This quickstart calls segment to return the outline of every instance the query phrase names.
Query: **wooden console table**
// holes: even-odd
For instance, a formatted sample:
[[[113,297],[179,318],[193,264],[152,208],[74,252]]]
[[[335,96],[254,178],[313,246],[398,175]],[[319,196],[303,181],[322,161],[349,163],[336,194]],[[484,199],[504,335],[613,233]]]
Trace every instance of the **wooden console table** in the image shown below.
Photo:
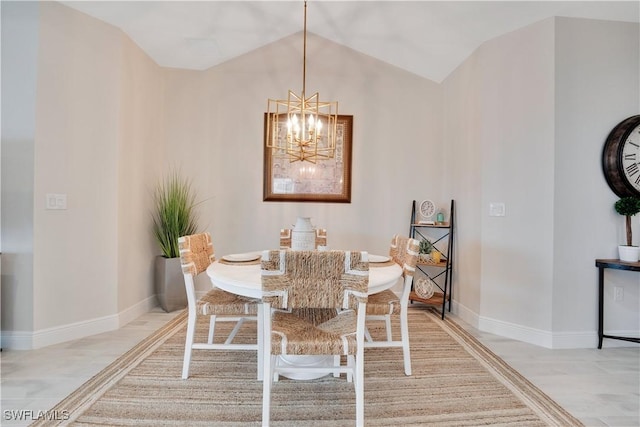
[[[640,343],[640,338],[605,335],[603,326],[604,304],[604,270],[608,268],[621,270],[636,271],[640,272],[640,262],[633,263],[620,261],[619,259],[596,259],[595,264],[599,271],[599,309],[598,332],[598,349],[602,349],[603,338],[615,339]]]

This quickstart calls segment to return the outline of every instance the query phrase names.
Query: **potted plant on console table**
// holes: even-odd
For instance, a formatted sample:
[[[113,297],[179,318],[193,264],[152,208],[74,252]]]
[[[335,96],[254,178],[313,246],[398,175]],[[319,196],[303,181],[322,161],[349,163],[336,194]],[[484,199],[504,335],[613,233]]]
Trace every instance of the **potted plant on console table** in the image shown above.
[[[640,198],[630,196],[619,199],[614,205],[614,207],[617,213],[626,217],[626,245],[618,245],[619,253],[619,260],[627,262],[638,262],[640,255],[640,247],[632,245],[632,228],[631,217],[640,212]]]
[[[178,172],[174,171],[169,174],[167,178],[157,186],[154,196],[153,229],[154,235],[163,254],[156,257],[154,273],[155,289],[160,305],[167,313],[187,306],[186,292],[180,262],[178,241],[179,237],[197,233],[197,220],[194,209],[195,203],[195,196],[192,190],[190,181],[183,178]]]

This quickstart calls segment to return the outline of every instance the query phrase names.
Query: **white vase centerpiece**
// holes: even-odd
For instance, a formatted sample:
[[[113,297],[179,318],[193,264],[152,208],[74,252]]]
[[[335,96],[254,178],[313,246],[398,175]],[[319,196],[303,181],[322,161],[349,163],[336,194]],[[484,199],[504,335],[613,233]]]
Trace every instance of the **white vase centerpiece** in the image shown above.
[[[311,217],[298,217],[293,229],[291,239],[291,250],[315,250],[315,230],[311,222]]]

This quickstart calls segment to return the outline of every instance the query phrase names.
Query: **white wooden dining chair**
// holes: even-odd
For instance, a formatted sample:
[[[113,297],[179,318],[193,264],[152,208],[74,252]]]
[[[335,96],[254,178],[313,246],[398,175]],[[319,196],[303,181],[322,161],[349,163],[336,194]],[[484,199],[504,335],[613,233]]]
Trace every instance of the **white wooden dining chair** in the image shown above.
[[[305,251],[273,250],[264,252],[261,263],[261,273],[264,309],[263,313],[264,345],[263,360],[264,364],[262,425],[266,427],[270,423],[272,382],[277,375],[287,375],[313,372],[323,374],[345,373],[353,378],[356,397],[356,424],[362,426],[364,422],[364,335],[369,268],[367,252],[331,251]],[[281,356],[326,355],[329,361],[328,366],[322,367],[281,363]],[[347,355],[347,365],[331,366],[335,355]],[[318,322],[314,321],[330,312],[332,317]],[[321,312],[317,317],[313,312]]]
[[[280,248],[282,249],[291,248],[292,230],[293,229],[287,228],[280,230]],[[327,229],[315,229],[315,246],[316,250],[319,246],[327,246]]]
[[[403,268],[403,277],[402,291],[399,297],[391,289],[368,296],[366,321],[368,325],[372,321],[385,321],[386,340],[374,340],[367,329],[365,348],[382,347],[403,347],[404,370],[406,375],[412,374],[408,325],[408,305],[419,252],[419,244],[418,240],[398,235],[394,235],[391,242],[389,253],[391,259]],[[391,317],[399,318],[400,324],[401,340],[393,340]]]
[[[232,342],[245,320],[257,320],[258,304],[262,304],[260,300],[236,295],[217,288],[210,289],[201,299],[196,299],[194,280],[196,276],[205,271],[210,264],[215,261],[214,247],[209,233],[203,233],[179,237],[179,245],[181,262],[188,302],[188,319],[182,375],[183,380],[188,378],[192,351],[194,349],[221,350],[252,350],[257,352],[258,348],[257,339],[255,343],[236,343]],[[194,342],[198,315],[210,317],[207,342]],[[235,322],[236,324],[224,342],[214,342],[216,322]]]

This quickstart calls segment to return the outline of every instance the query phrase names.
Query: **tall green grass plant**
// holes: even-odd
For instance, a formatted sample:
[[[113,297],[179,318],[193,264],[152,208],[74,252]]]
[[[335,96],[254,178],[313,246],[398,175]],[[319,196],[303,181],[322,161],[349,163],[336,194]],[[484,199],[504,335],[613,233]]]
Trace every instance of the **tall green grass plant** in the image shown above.
[[[179,172],[174,171],[159,184],[154,194],[155,211],[153,213],[153,232],[165,258],[174,258],[179,257],[178,237],[197,233],[197,217],[195,211],[195,196],[189,180],[182,177]]]

